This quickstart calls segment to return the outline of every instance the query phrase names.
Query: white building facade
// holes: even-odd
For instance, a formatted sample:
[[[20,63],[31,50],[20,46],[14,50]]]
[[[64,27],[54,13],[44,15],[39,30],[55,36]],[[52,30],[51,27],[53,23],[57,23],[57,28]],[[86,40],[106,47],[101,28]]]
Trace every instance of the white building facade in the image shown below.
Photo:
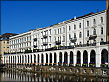
[[[75,66],[83,66],[90,67],[88,66],[97,67],[108,67],[109,65],[109,44],[106,40],[106,10],[103,11],[95,13],[90,13],[86,15],[65,21],[48,27],[44,28],[37,29],[29,32],[18,35],[15,36],[10,38],[10,52],[21,52],[23,53],[15,54],[10,54],[4,55],[4,63],[21,64],[27,64],[44,65],[48,65]],[[27,53],[23,51],[26,49],[32,50],[31,54],[30,52]],[[22,43],[22,38],[25,41],[23,42]],[[28,36],[28,40],[27,38]],[[28,47],[27,45],[28,43]]]

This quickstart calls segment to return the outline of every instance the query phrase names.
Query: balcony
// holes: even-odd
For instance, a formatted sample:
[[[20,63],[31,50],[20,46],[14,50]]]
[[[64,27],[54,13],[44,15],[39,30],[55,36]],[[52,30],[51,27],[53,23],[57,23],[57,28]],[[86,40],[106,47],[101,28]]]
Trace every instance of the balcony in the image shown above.
[[[43,34],[43,38],[47,38],[47,37],[46,33],[44,36]]]
[[[38,45],[34,45],[34,48],[38,47],[36,46]]]
[[[43,42],[43,44],[45,47],[48,43],[49,42]]]
[[[34,38],[34,41],[37,41],[37,38]]]
[[[97,35],[90,35],[89,38],[89,40],[95,40],[97,37]]]
[[[69,40],[73,43],[75,43],[77,39],[78,38],[72,38]]]
[[[60,45],[61,43],[61,41],[55,41],[56,46],[57,45]]]

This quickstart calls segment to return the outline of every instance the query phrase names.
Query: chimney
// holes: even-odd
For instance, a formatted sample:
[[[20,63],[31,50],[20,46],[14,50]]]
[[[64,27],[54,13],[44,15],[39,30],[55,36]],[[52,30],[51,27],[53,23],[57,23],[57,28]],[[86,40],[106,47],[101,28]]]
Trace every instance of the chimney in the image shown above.
[[[109,42],[109,0],[106,0],[106,42]]]

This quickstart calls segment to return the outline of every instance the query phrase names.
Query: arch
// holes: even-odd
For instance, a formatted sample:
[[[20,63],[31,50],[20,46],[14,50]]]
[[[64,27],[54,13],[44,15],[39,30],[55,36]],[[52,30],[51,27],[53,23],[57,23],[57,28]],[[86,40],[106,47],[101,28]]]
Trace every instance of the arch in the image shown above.
[[[25,63],[27,63],[27,56],[25,54]]]
[[[44,61],[44,57],[42,53],[41,56],[41,62],[43,66]]]
[[[81,55],[80,51],[77,51],[77,63],[80,64],[81,64]]]
[[[83,63],[87,63],[86,64],[88,63],[88,53],[85,49],[84,51],[83,54]]]
[[[32,62],[32,54],[31,56],[31,64]]]
[[[48,65],[48,54],[46,52],[46,65]]]
[[[73,64],[73,53],[74,52],[70,51],[70,64]]]
[[[28,64],[29,62],[29,54],[28,56]]]
[[[52,62],[52,53],[50,53],[50,66]]]
[[[24,56],[22,54],[22,65],[24,62]]]
[[[20,56],[20,64],[21,62],[21,54]]]
[[[11,64],[12,62],[12,55],[11,57]]]
[[[96,54],[95,50],[92,50],[90,54],[90,63],[92,64],[96,64]]]
[[[101,64],[106,64],[107,67],[108,65],[108,51],[105,49],[103,49],[101,53]]]
[[[66,51],[64,54],[64,63],[67,64],[68,62],[68,53]]]
[[[15,57],[15,65],[16,63],[16,55]]]
[[[57,61],[56,63],[57,57],[55,52],[54,55],[54,62],[56,65]]]
[[[13,58],[13,63],[15,63],[14,60],[14,55]]]
[[[62,63],[62,52],[60,52],[59,55],[59,63],[63,64]]]
[[[36,63],[36,55],[34,53],[34,63]]]
[[[37,61],[38,59],[38,66],[39,64],[39,53],[37,59],[38,57]]]
[[[10,62],[10,55],[9,57],[9,64]]]

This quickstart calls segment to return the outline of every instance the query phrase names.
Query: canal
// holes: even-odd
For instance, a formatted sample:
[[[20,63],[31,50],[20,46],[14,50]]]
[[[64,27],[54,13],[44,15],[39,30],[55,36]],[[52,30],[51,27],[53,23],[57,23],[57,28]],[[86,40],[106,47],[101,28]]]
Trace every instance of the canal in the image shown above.
[[[39,82],[109,82],[109,78],[103,78],[95,77],[81,76],[68,75],[53,73],[29,73],[17,71],[2,71],[4,72],[0,72],[0,82],[4,81],[2,82],[8,81],[12,82],[13,81],[22,81],[20,82],[24,81],[28,81]]]

